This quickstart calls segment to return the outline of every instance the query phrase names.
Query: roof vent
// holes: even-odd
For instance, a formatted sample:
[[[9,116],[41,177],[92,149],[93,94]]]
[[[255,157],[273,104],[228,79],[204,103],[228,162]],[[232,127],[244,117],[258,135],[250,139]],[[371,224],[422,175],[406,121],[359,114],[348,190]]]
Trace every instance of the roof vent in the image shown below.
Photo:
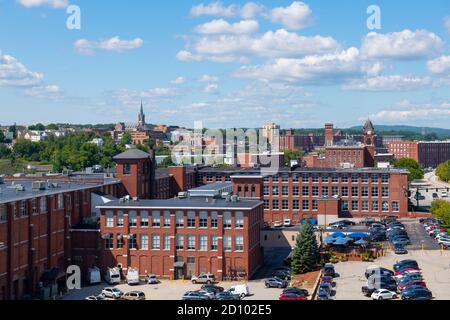
[[[35,191],[45,190],[46,188],[46,182],[38,181],[33,181],[32,184],[32,190]]]
[[[16,191],[23,191],[21,192],[25,191],[25,187],[21,184],[16,184],[15,187]]]

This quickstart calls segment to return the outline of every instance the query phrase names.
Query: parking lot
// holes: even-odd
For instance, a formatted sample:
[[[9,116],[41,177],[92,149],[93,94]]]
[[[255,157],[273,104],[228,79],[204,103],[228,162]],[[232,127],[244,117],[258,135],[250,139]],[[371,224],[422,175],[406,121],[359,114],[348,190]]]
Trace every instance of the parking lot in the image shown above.
[[[144,292],[147,300],[181,300],[184,293],[188,291],[192,291],[199,290],[202,285],[198,284],[195,285],[188,281],[173,281],[163,280],[159,285],[148,285],[144,284],[136,286],[130,286],[126,284],[117,285],[116,287],[123,291],[124,293],[136,290]],[[249,281],[248,284],[251,295],[245,298],[244,300],[278,300],[282,290],[273,288],[267,290],[264,285],[264,280]],[[86,287],[80,290],[76,290],[71,292],[64,297],[63,300],[84,300],[86,297],[100,294],[103,288],[109,286],[106,284],[96,286]],[[243,283],[241,282],[221,282],[216,285],[223,286],[226,290],[235,285]]]

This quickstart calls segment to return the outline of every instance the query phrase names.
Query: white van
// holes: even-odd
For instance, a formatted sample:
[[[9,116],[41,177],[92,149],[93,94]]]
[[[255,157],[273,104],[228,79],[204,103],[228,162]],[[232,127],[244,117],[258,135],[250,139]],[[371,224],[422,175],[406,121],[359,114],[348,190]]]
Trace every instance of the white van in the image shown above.
[[[129,268],[127,274],[127,281],[128,285],[139,285],[140,283],[139,277],[139,273],[138,269],[134,268]]]
[[[447,198],[448,196],[448,195],[447,191],[443,191],[445,190],[441,191],[441,197],[443,198]]]
[[[242,300],[245,297],[250,295],[250,293],[249,288],[247,284],[240,284],[242,285],[237,285],[230,288],[228,291],[229,292],[235,295],[239,295]]]
[[[121,279],[120,276],[120,272],[118,268],[108,268],[105,275],[105,280],[108,284],[112,285],[116,284],[120,284]]]

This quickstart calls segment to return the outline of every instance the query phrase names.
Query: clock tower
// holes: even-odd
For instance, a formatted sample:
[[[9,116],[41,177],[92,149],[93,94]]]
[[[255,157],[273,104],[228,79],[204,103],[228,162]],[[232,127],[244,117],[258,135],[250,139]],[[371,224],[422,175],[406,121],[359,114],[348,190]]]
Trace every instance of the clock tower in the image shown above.
[[[376,145],[375,144],[375,136],[374,127],[370,119],[368,119],[365,124],[363,129],[364,143],[364,144],[372,146]]]

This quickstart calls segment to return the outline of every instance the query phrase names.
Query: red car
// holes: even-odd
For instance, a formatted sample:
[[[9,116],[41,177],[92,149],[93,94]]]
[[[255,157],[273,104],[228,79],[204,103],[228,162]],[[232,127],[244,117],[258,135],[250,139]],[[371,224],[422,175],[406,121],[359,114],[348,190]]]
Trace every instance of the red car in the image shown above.
[[[286,301],[306,300],[307,299],[303,296],[294,294],[285,293],[287,294],[281,294],[279,298],[279,300]]]
[[[324,283],[334,284],[334,282],[333,277],[329,276],[323,276],[321,282]]]
[[[420,273],[421,271],[420,269],[412,268],[405,268],[395,272],[394,276],[402,275],[407,271],[411,271],[409,272],[414,271]]]
[[[402,291],[403,291],[408,288],[412,286],[419,286],[425,288],[426,288],[426,286],[425,282],[421,281],[413,281],[409,283],[404,285],[399,286],[399,290]]]

